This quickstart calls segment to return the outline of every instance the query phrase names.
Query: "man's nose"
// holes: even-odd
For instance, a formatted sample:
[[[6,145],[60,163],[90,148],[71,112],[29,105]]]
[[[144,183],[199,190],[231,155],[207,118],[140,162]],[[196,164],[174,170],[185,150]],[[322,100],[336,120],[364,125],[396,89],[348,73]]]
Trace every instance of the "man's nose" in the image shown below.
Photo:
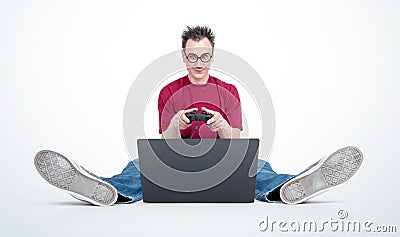
[[[194,67],[203,67],[203,65],[200,59],[200,58],[195,62]]]

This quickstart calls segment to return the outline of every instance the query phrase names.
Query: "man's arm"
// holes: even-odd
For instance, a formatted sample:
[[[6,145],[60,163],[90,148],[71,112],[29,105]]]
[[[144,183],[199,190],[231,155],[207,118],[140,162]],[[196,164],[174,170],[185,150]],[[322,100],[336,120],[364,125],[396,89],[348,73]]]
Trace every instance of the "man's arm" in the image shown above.
[[[219,112],[207,109],[208,108],[202,107],[202,110],[213,115],[213,117],[207,121],[207,125],[209,126],[212,131],[217,131],[221,139],[222,138],[228,138],[226,139],[235,138],[240,138],[240,131],[242,131],[238,128],[232,128],[230,125]]]
[[[166,139],[181,138],[180,131],[173,127],[169,126],[161,135],[162,140],[163,139]]]
[[[221,95],[224,99],[226,104],[225,105],[225,111],[224,111],[226,115],[229,120],[229,123],[219,112],[211,111],[206,108],[202,108],[202,110],[214,115],[207,123],[213,131],[217,131],[221,139],[222,138],[240,138],[240,133],[242,129],[242,119],[240,99],[239,94],[235,86],[231,85],[227,90],[222,90]]]
[[[232,128],[228,123],[227,128],[220,130],[218,133],[221,138],[240,138],[240,134],[241,130],[237,128]]]
[[[171,120],[171,121],[167,129],[162,132],[161,138],[169,139],[172,138],[181,138],[181,135],[180,130],[183,130],[190,126],[191,126],[190,121],[185,115],[185,113],[194,112],[192,111],[197,111],[197,108],[191,108],[193,109],[185,110],[181,110],[176,113]]]

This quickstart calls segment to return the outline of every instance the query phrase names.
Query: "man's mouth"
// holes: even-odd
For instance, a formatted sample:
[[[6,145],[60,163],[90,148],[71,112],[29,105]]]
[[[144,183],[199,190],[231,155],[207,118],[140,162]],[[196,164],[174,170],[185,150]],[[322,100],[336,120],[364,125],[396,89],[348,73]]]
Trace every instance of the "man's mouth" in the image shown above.
[[[201,73],[204,69],[205,68],[199,67],[201,68],[197,67],[193,69],[196,70],[194,71]]]

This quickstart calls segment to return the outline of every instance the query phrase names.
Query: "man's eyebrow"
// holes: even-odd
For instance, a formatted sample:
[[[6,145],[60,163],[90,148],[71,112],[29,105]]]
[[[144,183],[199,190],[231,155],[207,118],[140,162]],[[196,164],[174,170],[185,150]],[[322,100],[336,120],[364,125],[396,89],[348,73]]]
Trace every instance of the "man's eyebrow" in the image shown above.
[[[204,46],[201,46],[197,47],[189,47],[183,49],[185,50],[189,50],[187,49],[191,50],[189,49],[196,49],[194,50],[199,49],[207,49],[212,50],[213,48],[212,47]]]
[[[208,52],[208,53],[212,52],[212,51],[211,47],[210,49],[204,49],[200,50],[199,48],[194,48],[187,50],[188,49],[184,50],[186,53],[203,53]]]

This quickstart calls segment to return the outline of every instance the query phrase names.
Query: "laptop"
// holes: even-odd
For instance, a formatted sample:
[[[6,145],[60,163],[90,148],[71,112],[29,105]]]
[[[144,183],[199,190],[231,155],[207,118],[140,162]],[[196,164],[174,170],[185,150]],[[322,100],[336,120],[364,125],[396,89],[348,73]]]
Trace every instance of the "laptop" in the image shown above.
[[[255,185],[258,157],[259,139],[137,139],[143,197],[143,202],[154,203],[247,203],[254,202]]]

